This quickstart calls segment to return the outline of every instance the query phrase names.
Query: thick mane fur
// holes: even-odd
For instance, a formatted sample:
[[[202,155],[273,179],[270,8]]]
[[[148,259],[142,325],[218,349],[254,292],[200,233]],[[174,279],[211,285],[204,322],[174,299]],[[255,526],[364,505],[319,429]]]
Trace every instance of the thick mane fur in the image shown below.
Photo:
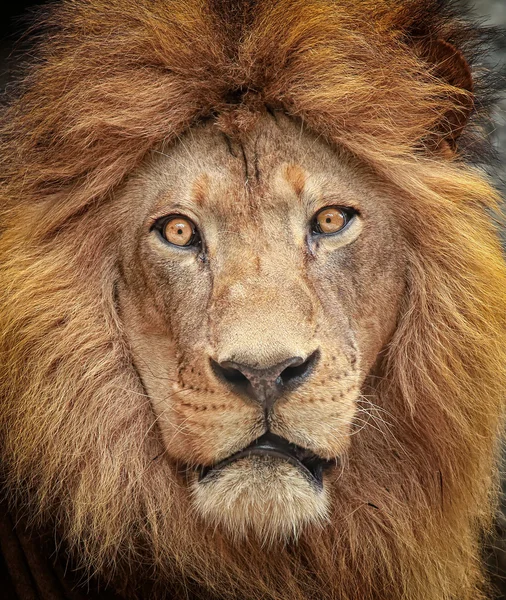
[[[481,39],[479,31],[433,0],[413,1],[299,0],[223,2],[216,0],[69,0],[51,7],[37,52],[17,95],[3,115],[1,146],[0,229],[0,439],[3,473],[10,499],[33,525],[55,527],[80,566],[106,577],[117,567],[115,579],[133,594],[143,579],[163,574],[176,594],[186,589],[204,598],[323,599],[480,600],[486,590],[479,559],[480,534],[489,526],[496,496],[495,472],[506,382],[506,270],[496,232],[486,209],[495,210],[499,199],[482,174],[462,159],[471,134],[479,137],[480,97],[475,103],[474,121],[456,153],[443,158],[433,141],[441,124],[465,93],[439,78],[424,49],[431,39],[444,39],[458,46],[472,65]],[[153,416],[131,362],[115,306],[115,215],[107,211],[110,197],[153,147],[174,140],[199,119],[214,119],[225,130],[244,130],[263,106],[284,110],[333,144],[344,146],[369,165],[392,191],[392,205],[403,229],[409,265],[406,293],[395,337],[383,353],[365,391],[385,412],[355,437],[335,500],[331,528],[307,533],[297,542],[267,552],[252,542],[233,543],[199,524],[171,467],[158,458],[163,451]]]

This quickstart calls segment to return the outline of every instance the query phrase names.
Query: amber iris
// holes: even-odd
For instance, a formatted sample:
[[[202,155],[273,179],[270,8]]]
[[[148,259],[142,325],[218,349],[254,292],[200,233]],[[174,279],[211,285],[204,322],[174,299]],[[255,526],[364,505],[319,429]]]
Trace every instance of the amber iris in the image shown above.
[[[314,218],[314,228],[317,233],[330,234],[336,233],[343,229],[347,223],[349,219],[347,212],[343,208],[337,207],[326,207],[317,213]]]
[[[195,238],[196,232],[194,224],[187,218],[179,216],[176,216],[167,220],[163,227],[162,233],[164,238],[171,243],[178,246],[187,246],[192,244]]]

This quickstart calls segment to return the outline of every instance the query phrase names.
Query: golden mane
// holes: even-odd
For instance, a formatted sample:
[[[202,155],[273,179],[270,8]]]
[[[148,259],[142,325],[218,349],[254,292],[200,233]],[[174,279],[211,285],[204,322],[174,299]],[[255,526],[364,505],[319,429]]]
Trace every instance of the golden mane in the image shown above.
[[[506,384],[506,268],[489,210],[497,210],[498,197],[481,172],[464,161],[465,148],[475,145],[480,127],[471,125],[460,139],[460,152],[443,158],[438,143],[448,132],[448,113],[462,111],[462,99],[470,95],[438,77],[426,50],[429,40],[446,39],[461,49],[470,63],[481,38],[477,30],[441,8],[436,0],[413,1],[291,0],[248,2],[208,0],[99,0],[76,2],[68,0],[50,10],[37,56],[4,116],[1,130],[0,245],[0,445],[8,498],[35,525],[56,528],[78,565],[107,579],[114,566],[116,584],[133,595],[146,580],[163,574],[163,590],[205,598],[391,600],[480,600],[487,590],[479,558],[480,535],[489,525],[496,497],[495,474]],[[388,412],[390,425],[354,436],[345,479],[338,491],[330,530],[312,531],[295,542],[266,552],[253,541],[232,544],[218,533],[201,530],[170,466],[156,459],[163,449],[132,363],[115,307],[115,237],[107,201],[152,147],[173,141],[199,119],[217,118],[222,127],[246,127],[263,106],[280,108],[331,143],[345,147],[371,166],[392,191],[391,198],[401,219],[409,262],[408,283],[397,331],[367,383],[374,402]],[[475,101],[475,124],[480,115]]]

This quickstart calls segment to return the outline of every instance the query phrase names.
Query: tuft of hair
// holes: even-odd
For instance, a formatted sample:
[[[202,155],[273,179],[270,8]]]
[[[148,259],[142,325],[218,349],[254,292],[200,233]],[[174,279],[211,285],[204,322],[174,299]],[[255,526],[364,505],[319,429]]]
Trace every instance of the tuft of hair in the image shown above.
[[[53,528],[85,573],[114,578],[120,590],[135,596],[142,581],[160,581],[159,594],[193,594],[198,598],[390,600],[481,600],[487,595],[480,559],[480,535],[489,526],[496,499],[496,464],[506,382],[506,269],[490,211],[496,211],[499,198],[481,171],[467,161],[469,149],[482,147],[487,94],[480,57],[484,32],[437,0],[136,0],[65,0],[46,8],[34,57],[2,117],[0,129],[0,438],[2,473],[11,502],[35,525]],[[345,471],[329,501],[329,525],[300,531],[297,543],[287,542],[266,553],[254,536],[236,541],[194,519],[188,492],[166,461],[156,459],[164,449],[132,364],[115,307],[116,256],[115,223],[108,200],[152,148],[171,141],[199,120],[213,118],[225,131],[246,131],[263,107],[282,109],[334,145],[345,147],[370,166],[390,192],[392,207],[403,229],[409,263],[406,292],[397,330],[366,390],[376,404],[397,417],[387,432],[368,427],[354,437]]]
[[[302,531],[310,525],[320,527],[328,523],[329,503],[327,488],[315,490],[315,484],[302,476],[296,467],[283,461],[261,457],[250,457],[238,461],[224,471],[212,474],[209,481],[201,483],[194,479],[192,489],[195,508],[210,525],[224,528],[230,537],[242,540],[254,535],[263,546],[271,546],[280,541],[297,541]]]

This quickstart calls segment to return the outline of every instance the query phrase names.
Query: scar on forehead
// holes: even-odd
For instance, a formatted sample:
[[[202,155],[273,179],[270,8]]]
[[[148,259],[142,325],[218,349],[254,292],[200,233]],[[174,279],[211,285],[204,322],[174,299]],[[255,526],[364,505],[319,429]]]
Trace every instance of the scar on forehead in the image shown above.
[[[192,201],[198,205],[202,205],[208,197],[210,188],[210,176],[206,173],[201,173],[194,181],[192,185],[191,193],[191,197]]]
[[[304,188],[306,181],[306,175],[304,169],[300,165],[294,164],[290,164],[286,166],[285,173],[285,177],[287,181],[291,184],[296,194],[299,195],[301,194]]]

